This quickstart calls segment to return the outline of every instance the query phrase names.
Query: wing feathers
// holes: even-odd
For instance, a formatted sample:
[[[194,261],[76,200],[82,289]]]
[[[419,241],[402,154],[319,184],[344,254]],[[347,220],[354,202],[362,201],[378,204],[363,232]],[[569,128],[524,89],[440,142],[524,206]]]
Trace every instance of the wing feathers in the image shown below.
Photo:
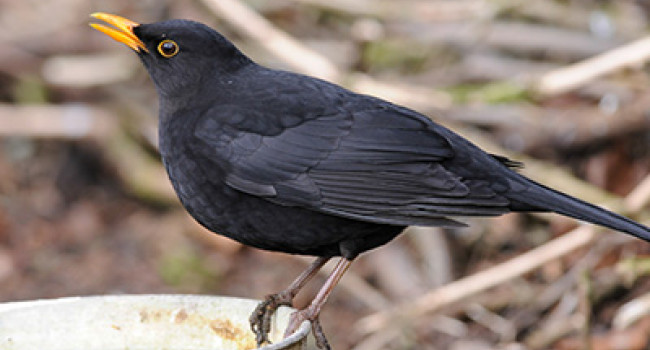
[[[445,217],[451,215],[498,215],[508,211],[509,201],[497,193],[485,182],[462,178],[445,168],[444,162],[454,156],[454,151],[446,138],[433,130],[417,114],[405,115],[403,111],[384,107],[352,113],[343,112],[313,118],[284,129],[280,133],[263,136],[257,133],[240,131],[219,146],[227,148],[222,153],[231,154],[230,169],[226,182],[236,189],[259,196],[283,205],[307,207],[319,211],[367,221],[399,225],[417,224],[447,226],[460,224]],[[201,131],[196,136],[207,135],[204,140],[210,139],[209,133]]]

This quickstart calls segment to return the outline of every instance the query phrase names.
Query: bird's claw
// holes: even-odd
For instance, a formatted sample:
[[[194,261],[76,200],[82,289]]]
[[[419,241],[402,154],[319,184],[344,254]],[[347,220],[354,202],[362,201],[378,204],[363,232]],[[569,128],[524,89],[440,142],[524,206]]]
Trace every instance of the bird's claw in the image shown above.
[[[312,321],[312,331],[314,335],[316,343],[316,345],[319,349],[330,350],[331,350],[331,348],[328,341],[327,340],[322,328],[321,325],[319,318],[318,317],[313,320]]]
[[[268,338],[271,326],[271,317],[280,306],[291,306],[291,299],[289,299],[282,293],[268,295],[262,302],[260,302],[257,306],[249,318],[249,322],[252,330],[256,337],[257,346],[259,347],[266,343],[270,344],[271,342]]]
[[[297,311],[291,314],[289,322],[284,336],[285,338],[290,335],[294,333],[298,328],[305,320],[310,320],[312,327],[312,331],[315,337],[316,345],[319,349],[327,350],[331,350],[331,348],[322,329],[318,314],[313,312],[314,311],[309,308]]]

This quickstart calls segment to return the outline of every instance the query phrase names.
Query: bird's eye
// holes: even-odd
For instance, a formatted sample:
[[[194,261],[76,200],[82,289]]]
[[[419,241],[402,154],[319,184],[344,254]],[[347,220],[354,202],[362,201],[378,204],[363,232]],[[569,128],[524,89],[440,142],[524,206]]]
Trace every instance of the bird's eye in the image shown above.
[[[166,58],[170,58],[174,56],[178,53],[179,49],[179,47],[176,42],[175,42],[171,40],[168,39],[161,41],[158,46],[158,51],[162,56]]]

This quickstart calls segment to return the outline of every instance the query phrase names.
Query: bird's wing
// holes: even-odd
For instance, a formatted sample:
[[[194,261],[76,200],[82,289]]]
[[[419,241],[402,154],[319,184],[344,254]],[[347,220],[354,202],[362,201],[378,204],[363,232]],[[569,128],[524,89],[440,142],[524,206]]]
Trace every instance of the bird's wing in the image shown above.
[[[341,112],[309,119],[275,134],[264,136],[258,133],[237,130],[224,137],[223,130],[217,132],[214,128],[221,127],[207,119],[196,128],[196,136],[213,147],[219,147],[227,162],[225,181],[229,186],[252,195],[263,197],[281,205],[300,206],[323,212],[366,221],[399,225],[449,225],[456,224],[446,216],[498,215],[508,211],[508,200],[491,189],[488,182],[463,177],[449,170],[445,164],[457,155],[446,138],[434,130],[431,123],[423,116],[386,106],[354,112]],[[216,134],[221,134],[219,144],[212,137]]]

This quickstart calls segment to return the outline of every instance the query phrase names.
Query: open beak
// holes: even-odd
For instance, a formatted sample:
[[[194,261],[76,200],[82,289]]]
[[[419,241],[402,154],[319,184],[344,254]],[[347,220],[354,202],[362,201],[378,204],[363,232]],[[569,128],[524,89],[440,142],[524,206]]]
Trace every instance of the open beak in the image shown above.
[[[90,15],[93,17],[102,20],[112,25],[117,28],[108,27],[102,24],[90,23],[90,26],[97,30],[102,32],[117,41],[125,44],[137,52],[143,51],[148,52],[147,48],[141,40],[134,34],[133,29],[140,24],[122,17],[101,12],[97,12]]]

